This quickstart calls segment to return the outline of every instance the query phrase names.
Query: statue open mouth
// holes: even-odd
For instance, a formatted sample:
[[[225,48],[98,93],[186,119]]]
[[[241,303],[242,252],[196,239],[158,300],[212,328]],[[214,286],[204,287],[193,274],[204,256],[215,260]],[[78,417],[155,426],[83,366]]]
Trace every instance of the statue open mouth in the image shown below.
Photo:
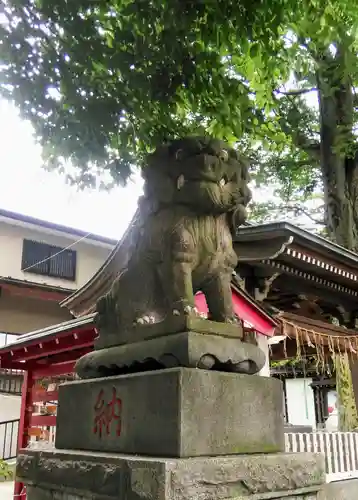
[[[212,178],[213,177],[203,175],[202,177],[192,178],[191,177],[188,181],[182,173],[178,178],[177,181],[176,185],[178,190],[181,190],[184,186],[186,182],[194,183],[197,182],[206,182],[216,184],[220,186],[221,188],[225,187],[228,182],[229,182],[227,178],[223,176],[218,182],[217,180]]]

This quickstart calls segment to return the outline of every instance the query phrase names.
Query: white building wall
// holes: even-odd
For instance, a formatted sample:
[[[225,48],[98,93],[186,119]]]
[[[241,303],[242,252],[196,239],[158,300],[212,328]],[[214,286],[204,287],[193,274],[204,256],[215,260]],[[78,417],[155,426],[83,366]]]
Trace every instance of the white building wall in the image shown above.
[[[0,267],[0,277],[32,282],[70,290],[78,289],[88,281],[103,264],[112,250],[112,246],[106,243],[96,242],[85,239],[76,243],[80,238],[76,236],[52,231],[48,229],[33,225],[28,225],[0,217],[0,246],[1,250]],[[58,302],[27,297],[22,294],[16,295],[3,287],[0,294],[0,332],[17,333],[25,333],[70,320],[72,316],[68,310],[59,306]],[[73,281],[41,275],[27,271],[21,271],[22,260],[23,242],[26,239],[65,248],[72,244],[71,249],[76,251],[76,279]]]
[[[2,394],[0,394],[0,422],[20,418],[21,396]]]
[[[314,430],[316,426],[314,399],[313,391],[310,385],[312,382],[312,378],[297,378],[295,379],[286,379],[286,397],[287,401],[288,423],[294,425],[307,425],[312,426]]]
[[[18,419],[20,418],[21,396],[6,395],[0,394],[0,459],[16,456],[19,422],[5,424],[1,425],[2,422]]]
[[[23,240],[28,239],[64,248],[74,243],[79,237],[68,235],[53,234],[49,231],[45,231],[35,226],[31,229],[24,226],[14,225],[0,221],[0,246],[1,250],[0,269],[0,276],[29,281],[69,289],[77,289],[86,283],[106,260],[112,249],[109,245],[105,246],[97,245],[83,240],[71,247],[71,249],[77,251],[76,276],[76,280],[72,281],[49,277],[33,273],[29,271],[25,272],[21,271]]]
[[[20,334],[41,329],[46,327],[64,322],[72,319],[70,312],[65,308],[60,307],[58,303],[54,301],[44,300],[20,296],[13,296],[6,290],[1,293],[0,300],[0,332],[4,332]]]

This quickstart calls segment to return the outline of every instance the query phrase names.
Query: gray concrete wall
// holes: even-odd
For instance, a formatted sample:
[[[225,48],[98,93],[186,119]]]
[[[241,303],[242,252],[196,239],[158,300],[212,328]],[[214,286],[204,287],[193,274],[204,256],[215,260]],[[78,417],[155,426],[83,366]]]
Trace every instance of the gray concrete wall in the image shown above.
[[[351,480],[347,480],[332,482],[325,485],[322,489],[318,496],[317,500],[358,500],[358,479],[353,479]]]

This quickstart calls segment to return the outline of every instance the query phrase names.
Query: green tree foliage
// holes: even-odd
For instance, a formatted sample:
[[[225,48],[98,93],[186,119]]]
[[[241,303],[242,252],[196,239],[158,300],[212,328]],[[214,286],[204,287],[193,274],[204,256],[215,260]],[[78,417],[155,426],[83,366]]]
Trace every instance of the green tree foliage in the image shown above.
[[[337,386],[337,391],[339,403],[339,426],[341,431],[355,431],[358,427],[358,417],[350,368],[349,363],[349,359],[347,354],[342,354],[335,357],[336,380]]]
[[[96,181],[125,182],[131,172],[132,165],[140,163],[145,153],[164,140],[184,134],[206,132],[226,139],[252,158],[254,181],[258,184],[276,183],[280,200],[295,214],[304,201],[310,201],[323,189],[324,221],[329,235],[348,248],[357,248],[358,231],[355,87],[357,68],[357,31],[358,7],[346,0],[305,0],[298,2],[287,0],[245,0],[241,2],[186,0],[1,0],[0,93],[18,105],[24,117],[30,120],[43,147],[45,164],[49,168],[66,170],[73,182],[82,185],[95,185]]]
[[[4,481],[8,481],[13,479],[14,473],[13,468],[4,460],[0,459],[0,482]]]
[[[269,0],[257,3],[257,10],[252,11],[253,2],[248,2],[235,6],[225,2],[161,1],[138,1],[70,0],[64,1],[2,0],[1,57],[2,64],[1,93],[20,106],[23,116],[30,119],[43,146],[47,164],[57,168],[69,160],[78,167],[76,181],[91,184],[101,169],[107,170],[116,182],[125,181],[134,162],[140,160],[146,151],[168,138],[204,129],[216,135],[229,135],[232,140],[242,136],[244,130],[254,127],[262,112],[251,112],[254,107],[246,81],[235,68],[243,65],[242,73],[253,73],[255,59],[270,54],[280,44],[279,33],[285,1],[278,2],[277,14],[270,6]],[[249,38],[259,38],[254,46],[248,42]]]

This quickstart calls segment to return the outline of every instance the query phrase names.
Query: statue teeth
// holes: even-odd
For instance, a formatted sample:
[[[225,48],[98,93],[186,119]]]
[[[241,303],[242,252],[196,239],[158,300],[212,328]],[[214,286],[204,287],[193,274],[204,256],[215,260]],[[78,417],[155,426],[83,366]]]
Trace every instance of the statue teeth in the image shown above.
[[[225,149],[221,151],[219,157],[222,161],[227,162],[229,158],[229,154],[227,150],[225,150]]]
[[[185,183],[185,179],[184,175],[180,175],[177,180],[177,189],[180,190],[183,186]]]

